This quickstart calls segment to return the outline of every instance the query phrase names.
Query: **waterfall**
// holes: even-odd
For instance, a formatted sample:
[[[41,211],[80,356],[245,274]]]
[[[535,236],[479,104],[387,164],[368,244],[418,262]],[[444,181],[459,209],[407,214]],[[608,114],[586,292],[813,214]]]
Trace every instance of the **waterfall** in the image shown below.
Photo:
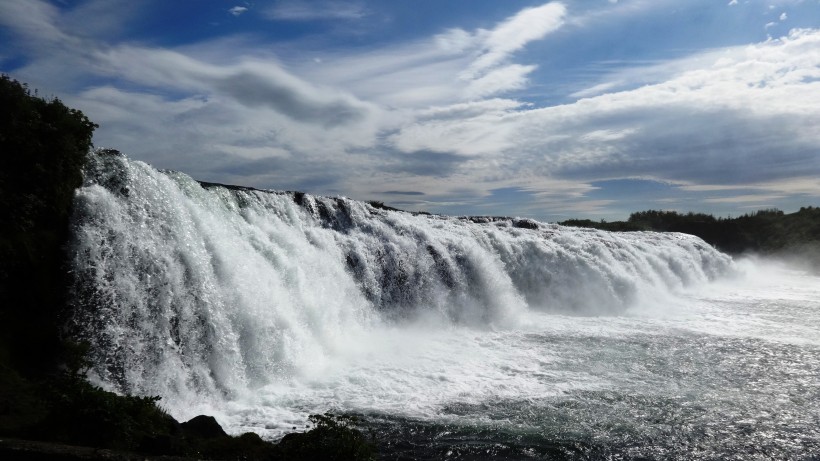
[[[322,371],[337,351],[361,332],[425,319],[439,324],[491,329],[515,324],[523,312],[539,311],[571,315],[616,315],[643,301],[701,284],[732,270],[732,260],[692,235],[642,232],[611,233],[510,218],[459,218],[387,210],[354,200],[199,183],[182,173],[160,170],[108,150],[92,155],[83,186],[76,193],[69,250],[74,280],[74,312],[68,329],[91,346],[92,380],[117,391],[146,395],[185,396],[226,399],[250,389]]]

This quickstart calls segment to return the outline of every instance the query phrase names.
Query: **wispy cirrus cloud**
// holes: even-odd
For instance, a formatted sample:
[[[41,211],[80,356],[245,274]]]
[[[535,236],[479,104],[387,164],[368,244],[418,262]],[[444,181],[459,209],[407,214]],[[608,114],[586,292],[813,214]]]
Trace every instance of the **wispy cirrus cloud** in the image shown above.
[[[328,20],[352,20],[361,19],[365,17],[369,14],[367,9],[362,3],[356,2],[346,2],[329,0],[313,1],[289,0],[281,0],[272,6],[264,10],[263,15],[270,19],[284,21],[305,21]]]
[[[19,36],[24,37],[31,42],[20,42],[20,45],[36,47],[36,44],[47,42],[54,43],[64,41],[73,41],[72,37],[61,30],[56,24],[57,20],[60,16],[60,11],[56,6],[40,1],[30,2],[0,2],[0,24],[16,32]]]
[[[475,34],[480,43],[479,56],[464,73],[466,79],[474,79],[509,59],[512,54],[520,50],[529,43],[543,38],[563,25],[566,8],[562,3],[552,2],[541,6],[525,9],[508,18],[489,31],[479,30]]]
[[[176,51],[124,45],[98,50],[94,55],[104,72],[151,87],[184,91],[194,91],[206,97],[219,94],[230,97],[242,105],[249,107],[267,107],[282,115],[303,123],[320,125],[325,127],[352,123],[364,117],[373,107],[340,90],[313,85],[286,71],[276,62],[263,62],[253,59],[245,59],[233,64],[214,65]]]
[[[228,11],[231,15],[235,16],[239,16],[247,12],[249,8],[244,6],[240,6],[238,5],[229,9]]]
[[[552,2],[538,7],[525,9],[487,29],[466,30],[454,27],[428,38],[405,44],[358,53],[347,53],[338,57],[331,55],[322,60],[321,66],[317,67],[310,63],[301,72],[307,74],[316,69],[317,78],[331,85],[346,87],[363,98],[376,101],[388,106],[419,107],[477,100],[524,88],[528,83],[528,75],[538,67],[534,64],[521,64],[513,62],[515,54],[525,48],[527,44],[542,39],[561,27],[567,9],[562,3]]]

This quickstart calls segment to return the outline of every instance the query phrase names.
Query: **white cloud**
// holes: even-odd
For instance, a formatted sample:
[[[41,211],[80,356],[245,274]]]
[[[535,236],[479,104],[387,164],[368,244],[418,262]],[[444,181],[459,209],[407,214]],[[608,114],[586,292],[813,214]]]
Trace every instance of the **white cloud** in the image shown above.
[[[45,2],[0,3],[0,21],[31,47],[30,62],[19,70],[21,77],[36,76],[53,87],[80,82],[84,90],[63,98],[102,125],[94,141],[163,167],[181,169],[201,179],[321,193],[342,193],[360,198],[389,199],[379,194],[387,189],[425,193],[406,200],[421,207],[474,205],[488,198],[492,189],[513,188],[529,195],[518,210],[596,210],[611,202],[588,197],[595,181],[639,176],[672,182],[688,193],[721,192],[772,198],[790,194],[820,195],[820,157],[820,30],[796,30],[782,38],[746,46],[726,48],[618,71],[571,96],[580,100],[561,105],[535,108],[525,102],[504,98],[506,92],[526,88],[536,64],[515,62],[516,53],[535,40],[542,40],[568,20],[566,8],[557,2],[521,11],[487,30],[454,28],[412,42],[360,50],[324,51],[321,59],[310,53],[280,63],[267,46],[233,38],[175,48],[156,48],[134,43],[91,43],[63,26],[59,11]],[[291,8],[290,18],[310,17]]]
[[[385,106],[406,108],[425,107],[435,103],[454,102],[460,99],[465,84],[458,82],[457,76],[470,62],[469,57],[450,49],[437,47],[437,39],[428,40],[382,49],[371,50],[361,53],[333,55],[326,52],[320,69],[312,63],[290,63],[295,72],[310,80],[322,83],[329,86],[345,88],[362,99],[373,101]]]
[[[613,89],[624,86],[626,82],[619,80],[615,80],[611,81],[605,82],[571,93],[569,96],[573,98],[582,98],[594,96],[606,93]]]
[[[582,27],[591,27],[607,26],[627,18],[650,14],[654,11],[656,12],[667,11],[678,8],[679,4],[679,0],[631,0],[622,2],[611,2],[603,7],[587,9],[580,14],[568,15],[563,18],[567,24]],[[577,3],[570,3],[571,6],[577,7]]]
[[[510,62],[515,53],[533,41],[542,39],[562,25],[566,9],[562,4],[553,2],[534,8],[528,8],[500,22],[494,28],[468,31],[454,27],[429,39],[383,49],[369,50],[364,53],[324,57],[320,73],[302,67],[301,74],[320,80],[330,85],[348,88],[359,97],[393,107],[425,107],[447,103],[455,103],[489,97],[524,88],[528,83],[528,76],[538,66]]]
[[[96,55],[100,68],[107,73],[152,87],[185,91],[195,91],[206,96],[221,95],[228,96],[246,107],[267,107],[296,121],[328,127],[353,123],[367,116],[373,107],[342,91],[313,85],[287,72],[276,63],[245,60],[233,65],[213,65],[170,50],[145,48],[133,46],[120,46],[98,51]]]
[[[0,24],[15,31],[26,39],[32,48],[37,48],[45,43],[76,42],[74,38],[64,33],[55,24],[59,16],[59,9],[51,4],[36,0],[27,2],[15,1],[8,1],[0,2]]]
[[[305,21],[334,19],[345,20],[354,20],[363,18],[368,15],[368,11],[363,4],[357,2],[325,1],[284,0],[278,2],[264,12],[265,16],[272,20],[295,21]]]
[[[478,57],[472,64],[465,74],[465,78],[474,78],[505,61],[513,53],[519,50],[531,42],[542,38],[561,27],[567,8],[561,3],[553,2],[537,7],[524,9],[501,23],[491,31],[481,31],[482,41],[482,48]]]
[[[784,195],[760,194],[750,194],[746,195],[739,195],[728,197],[710,198],[704,199],[704,202],[711,203],[730,203],[734,204],[749,203],[754,203],[754,207],[760,207],[771,206],[770,203],[785,197]]]
[[[820,173],[820,161],[815,154],[820,145],[820,133],[811,128],[820,125],[820,31],[802,30],[782,39],[695,56],[682,60],[687,65],[699,65],[678,72],[663,81],[631,90],[583,99],[575,103],[538,109],[507,107],[489,107],[483,112],[466,114],[462,117],[427,118],[405,126],[389,140],[406,153],[425,149],[474,156],[492,156],[497,177],[513,178],[522,174],[546,177],[567,176],[587,179],[616,178],[631,172],[676,181],[720,181],[737,184],[760,180],[764,176],[785,178],[804,173],[805,167]],[[680,69],[684,64],[667,63],[670,68]]]
[[[469,51],[474,47],[478,45],[478,39],[475,35],[461,29],[450,29],[443,33],[439,34],[434,37],[436,48],[448,54],[458,54]]]
[[[465,97],[471,100],[493,95],[503,92],[525,88],[528,82],[527,75],[535,70],[537,66],[531,65],[524,65],[513,64],[491,70],[481,76],[470,81],[464,91]]]
[[[239,16],[244,13],[248,11],[248,7],[238,6],[234,6],[227,11],[234,16]]]
[[[144,15],[152,14],[147,3],[128,0],[86,0],[82,2],[73,2],[71,8],[61,14],[59,23],[64,30],[70,30],[75,34],[85,37],[105,37],[110,39],[123,35],[132,30],[134,19]]]
[[[398,132],[388,138],[394,147],[406,153],[427,150],[438,152],[452,152],[464,155],[495,155],[511,147],[510,140],[514,126],[505,123],[505,117],[514,105],[505,101],[498,101],[492,104],[468,105],[459,104],[450,109],[446,107],[424,112],[416,121],[404,124]],[[432,118],[430,114],[438,114]]]
[[[815,34],[815,31],[794,30],[787,36],[777,40],[771,39],[769,44],[764,43],[717,49],[695,54],[678,59],[625,68],[609,74],[599,83],[571,94],[572,97],[581,98],[625,91],[647,87],[670,81],[685,75],[692,79],[698,76],[704,77],[712,72],[722,80],[729,79],[751,85],[761,84],[776,78],[764,70],[781,66],[779,59],[788,59],[795,67],[790,69],[784,68],[792,78],[802,79],[814,74],[810,62],[814,53],[809,44],[812,40],[806,37]],[[745,75],[739,70],[734,69],[739,66],[746,66],[755,71],[755,75]],[[799,53],[793,51],[795,47],[805,48],[807,53],[805,61],[799,57]],[[767,64],[756,62],[750,56],[755,53],[766,58]],[[698,81],[697,86],[711,86],[708,81]]]
[[[716,184],[702,184],[682,183],[678,186],[683,190],[695,192],[730,191],[747,191],[751,190],[770,194],[774,192],[787,195],[800,195],[820,197],[820,177],[814,176],[798,176],[800,175],[776,180],[745,183],[740,188],[738,185]]]

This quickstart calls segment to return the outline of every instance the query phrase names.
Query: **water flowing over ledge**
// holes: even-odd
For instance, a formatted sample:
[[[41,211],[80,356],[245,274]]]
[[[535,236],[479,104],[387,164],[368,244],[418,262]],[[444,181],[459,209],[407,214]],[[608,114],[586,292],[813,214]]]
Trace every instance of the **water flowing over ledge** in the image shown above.
[[[202,184],[181,173],[160,171],[112,152],[94,154],[82,188],[76,193],[70,250],[74,276],[75,315],[71,322],[74,333],[91,344],[94,379],[108,388],[130,393],[169,396],[199,395],[222,399],[302,375],[320,372],[357,332],[424,319],[442,325],[462,325],[486,329],[515,325],[523,312],[536,311],[578,315],[613,315],[640,303],[701,284],[733,270],[732,260],[695,237],[681,234],[640,233],[616,234],[513,219],[484,219],[418,215],[381,209],[354,200]]]

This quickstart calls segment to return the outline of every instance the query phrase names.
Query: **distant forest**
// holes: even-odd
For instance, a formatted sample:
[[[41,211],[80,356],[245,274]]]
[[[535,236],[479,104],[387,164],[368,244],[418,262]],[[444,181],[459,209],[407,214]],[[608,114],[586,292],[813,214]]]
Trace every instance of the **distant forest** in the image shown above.
[[[820,207],[807,206],[794,213],[787,214],[777,209],[763,210],[733,218],[717,218],[709,214],[651,210],[632,213],[626,221],[607,222],[602,220],[598,222],[586,219],[573,219],[558,223],[568,226],[593,228],[610,231],[646,231],[679,232],[695,235],[724,252],[735,254],[750,252],[763,254],[786,253],[803,254],[807,256],[820,257]]]

